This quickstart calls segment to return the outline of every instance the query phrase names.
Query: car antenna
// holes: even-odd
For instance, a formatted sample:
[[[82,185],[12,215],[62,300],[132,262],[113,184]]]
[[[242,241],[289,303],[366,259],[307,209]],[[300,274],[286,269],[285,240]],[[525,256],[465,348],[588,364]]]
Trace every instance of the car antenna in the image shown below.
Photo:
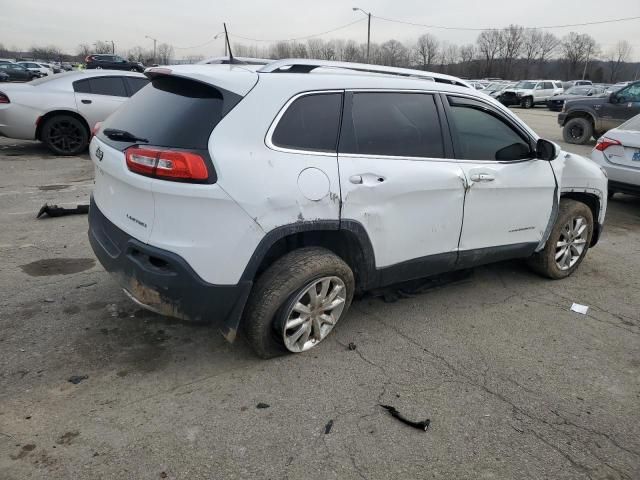
[[[231,64],[235,63],[234,60],[228,34],[226,23],[223,22],[224,29],[225,35],[225,42],[226,42],[229,54],[229,64]]]

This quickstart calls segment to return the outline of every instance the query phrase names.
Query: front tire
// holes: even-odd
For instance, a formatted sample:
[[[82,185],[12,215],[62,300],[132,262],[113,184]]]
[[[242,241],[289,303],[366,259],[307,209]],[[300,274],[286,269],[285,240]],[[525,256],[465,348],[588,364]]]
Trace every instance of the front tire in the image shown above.
[[[352,301],[355,285],[353,273],[349,266],[339,257],[327,249],[315,247],[308,247],[292,251],[274,262],[257,280],[247,304],[243,328],[249,343],[257,355],[263,358],[270,358],[288,353],[297,353],[314,348],[325,339],[340,319],[345,316]]]
[[[529,97],[527,97],[522,100],[521,105],[522,108],[529,109],[533,107],[534,105],[533,98]]]
[[[69,115],[56,115],[46,120],[42,128],[41,135],[41,139],[45,144],[54,154],[68,156],[76,155],[81,153],[87,148],[89,140],[89,133],[85,125],[78,119]]]
[[[566,199],[561,201],[556,222],[543,250],[533,255],[528,262],[530,267],[538,274],[553,279],[561,279],[570,276],[578,267],[584,258],[590,245],[593,232],[593,215],[590,208],[583,203],[570,199]]]
[[[572,144],[585,144],[593,136],[593,127],[591,123],[588,119],[580,117],[569,119],[563,129],[563,138],[565,142]]]

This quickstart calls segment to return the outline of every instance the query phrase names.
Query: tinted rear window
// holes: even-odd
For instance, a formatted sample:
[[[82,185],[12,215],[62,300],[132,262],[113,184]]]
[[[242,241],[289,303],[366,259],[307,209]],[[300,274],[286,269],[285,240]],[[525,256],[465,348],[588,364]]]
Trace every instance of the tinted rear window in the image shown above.
[[[102,140],[117,148],[123,149],[128,146],[127,142],[116,142],[109,139],[102,133],[107,128],[124,130],[140,138],[148,139],[148,145],[192,149],[206,149],[212,130],[224,116],[242,97],[200,82],[174,77],[160,77],[153,80],[148,88],[142,89],[106,120],[99,136]]]
[[[302,150],[330,152],[335,152],[336,150],[342,99],[342,94],[338,93],[316,94],[303,96],[295,100],[289,107],[280,120],[273,134],[272,139],[273,144],[281,147]]]
[[[138,92],[138,91],[149,83],[149,80],[145,78],[125,77],[125,79],[129,87],[130,92],[131,96]]]
[[[442,133],[436,106],[432,95],[417,93],[355,93],[353,98],[351,122],[347,121],[343,124],[343,134],[340,145],[340,153],[346,153],[409,157],[419,157],[440,158],[444,156]]]
[[[127,95],[124,83],[122,77],[96,77],[90,79],[91,91],[94,94],[104,95],[122,97],[126,97]]]

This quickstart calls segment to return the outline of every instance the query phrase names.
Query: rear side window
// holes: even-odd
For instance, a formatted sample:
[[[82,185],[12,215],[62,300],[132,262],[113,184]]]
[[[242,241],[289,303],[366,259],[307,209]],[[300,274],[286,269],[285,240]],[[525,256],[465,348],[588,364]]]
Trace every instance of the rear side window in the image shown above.
[[[123,97],[127,97],[125,86],[122,77],[97,77],[89,79],[92,94],[96,94]]]
[[[354,93],[351,109],[351,118],[343,123],[343,134],[340,145],[340,153],[409,157],[444,158],[444,151],[442,133],[434,98],[431,94],[411,93]]]
[[[327,93],[325,94],[312,94],[303,96],[295,100],[284,113],[273,133],[271,140],[273,144],[280,147],[301,150],[328,152],[336,152],[338,134],[342,102],[342,93]]]
[[[118,129],[126,131],[137,137],[148,139],[148,145],[189,149],[206,149],[210,135],[214,128],[227,112],[242,99],[239,95],[197,81],[167,76],[154,78],[148,88],[142,89],[106,120],[99,134],[100,139],[116,148],[125,149],[132,143],[111,140],[102,133],[108,128]]]
[[[133,95],[138,92],[138,91],[149,83],[149,79],[143,78],[125,77],[125,81],[126,81],[129,87],[130,95]]]
[[[89,83],[89,79],[85,79],[83,80],[77,81],[73,83],[73,87],[75,92],[78,93],[91,93],[91,88]],[[44,77],[47,78],[49,77]]]

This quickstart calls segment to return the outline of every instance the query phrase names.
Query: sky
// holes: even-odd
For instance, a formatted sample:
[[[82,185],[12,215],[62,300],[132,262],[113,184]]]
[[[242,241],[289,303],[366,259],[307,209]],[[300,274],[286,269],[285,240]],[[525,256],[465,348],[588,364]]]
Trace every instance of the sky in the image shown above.
[[[147,35],[174,46],[176,58],[191,55],[217,56],[223,53],[223,39],[212,40],[226,22],[231,34],[262,40],[280,40],[317,34],[362,19],[358,23],[319,37],[324,39],[341,38],[366,42],[367,25],[364,13],[352,11],[352,7],[359,7],[373,14],[371,30],[372,42],[381,43],[393,38],[410,44],[423,33],[432,33],[442,40],[458,44],[474,43],[479,32],[435,29],[390,22],[375,17],[432,25],[472,28],[504,27],[512,23],[529,27],[590,22],[640,15],[640,0],[617,0],[611,9],[601,0],[539,0],[533,2],[482,0],[336,0],[311,1],[307,0],[237,0],[233,1],[213,0],[0,0],[0,43],[6,47],[27,50],[33,46],[55,45],[70,53],[75,53],[80,42],[90,44],[98,40],[115,42],[117,52],[124,54],[128,49],[138,45],[149,49],[154,45]],[[640,19],[625,22],[548,30],[559,36],[575,31],[592,35],[606,52],[620,40],[628,40],[633,46],[632,59],[640,62]],[[243,40],[236,37],[231,42],[264,45],[268,43]]]

